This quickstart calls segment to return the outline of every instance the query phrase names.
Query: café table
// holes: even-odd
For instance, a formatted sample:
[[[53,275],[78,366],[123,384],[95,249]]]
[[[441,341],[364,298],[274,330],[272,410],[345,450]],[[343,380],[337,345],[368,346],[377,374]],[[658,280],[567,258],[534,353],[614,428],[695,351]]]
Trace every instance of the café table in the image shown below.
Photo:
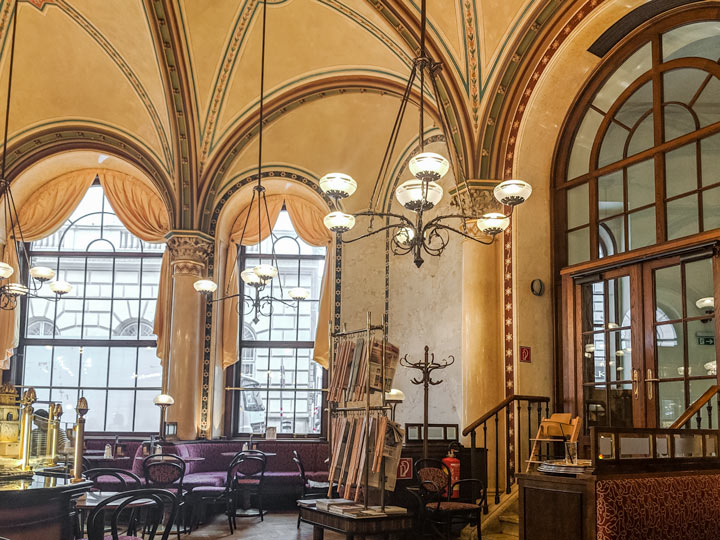
[[[78,512],[80,520],[79,526],[80,536],[83,537],[85,528],[86,514],[88,514],[102,502],[109,498],[119,494],[121,492],[103,491],[90,491],[77,498],[75,502],[75,507]],[[128,504],[125,508],[130,509],[139,508],[154,503],[152,499],[139,499]],[[117,507],[122,503],[124,499],[119,499],[107,505],[107,508]]]
[[[114,463],[120,461],[127,461],[130,459],[128,456],[110,457],[106,457],[103,455],[87,455],[83,457],[94,465],[100,465],[108,463]]]
[[[205,457],[182,456],[174,456],[182,459],[185,463],[196,462],[201,462],[205,460]],[[149,454],[146,456],[136,456],[134,460],[143,460],[147,458],[152,456],[156,456],[159,460],[164,461],[171,460],[172,458],[167,456],[163,456],[154,454]]]

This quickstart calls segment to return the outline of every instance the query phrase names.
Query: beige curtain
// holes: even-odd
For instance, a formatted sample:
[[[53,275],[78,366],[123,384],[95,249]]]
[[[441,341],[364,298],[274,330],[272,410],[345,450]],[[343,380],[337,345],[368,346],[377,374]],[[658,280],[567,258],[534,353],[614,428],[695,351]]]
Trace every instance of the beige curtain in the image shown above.
[[[298,235],[309,245],[327,247],[325,270],[322,287],[314,354],[314,360],[326,368],[328,364],[328,335],[327,327],[331,314],[333,290],[332,284],[333,266],[332,246],[333,236],[322,223],[326,212],[317,202],[298,194],[275,194],[266,196],[271,226],[275,224],[284,202]],[[223,296],[239,293],[239,285],[236,262],[237,258],[237,247],[242,236],[242,245],[254,245],[268,237],[271,231],[266,216],[261,220],[260,231],[258,226],[257,205],[253,203],[252,207],[246,207],[240,212],[231,229],[225,266]],[[223,302],[222,340],[223,348],[223,369],[238,361],[238,298]]]
[[[155,243],[165,242],[165,237],[170,230],[170,220],[165,206],[159,195],[152,189],[137,179],[129,175],[113,171],[102,171],[97,174],[110,204],[123,225],[134,235],[146,242]],[[167,249],[162,257],[160,278],[154,324],[154,332],[157,336],[157,355],[165,366],[169,349],[169,328],[171,309],[171,295],[172,279]]]
[[[24,241],[31,242],[51,235],[61,227],[75,210],[96,177],[99,178],[109,202],[118,217],[131,233],[148,242],[162,242],[170,227],[168,215],[161,198],[150,188],[132,176],[111,170],[85,169],[65,174],[43,185],[17,210]],[[167,320],[169,316],[168,291],[169,275],[167,257],[163,256],[160,287],[156,311],[155,330],[158,336],[158,356],[164,360],[167,350]],[[18,324],[18,310],[4,311],[0,312],[0,349],[5,351],[4,358],[0,359],[0,369],[8,369],[13,350],[17,346]],[[15,277],[19,273],[17,245],[15,236],[18,232],[16,227],[5,247],[3,260],[15,268]]]
[[[18,210],[18,218],[24,241],[29,242],[41,239],[52,234],[62,226],[76,208],[95,178],[95,171],[82,170],[65,174],[49,182],[35,192]],[[0,350],[5,351],[0,361],[0,369],[9,369],[9,361],[17,344],[19,314],[17,310],[0,310]],[[9,281],[17,281],[19,272],[17,245],[19,231],[16,223],[12,231],[8,231],[4,250],[3,261],[14,267],[14,272]]]

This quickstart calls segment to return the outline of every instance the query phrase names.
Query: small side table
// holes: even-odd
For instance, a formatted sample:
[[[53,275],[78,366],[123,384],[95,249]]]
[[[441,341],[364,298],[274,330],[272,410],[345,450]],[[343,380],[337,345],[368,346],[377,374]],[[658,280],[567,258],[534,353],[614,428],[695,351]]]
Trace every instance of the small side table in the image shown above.
[[[413,529],[413,517],[408,514],[366,518],[353,518],[322,511],[307,507],[300,507],[300,514],[301,520],[313,526],[313,540],[323,540],[325,530],[331,530],[345,535],[346,540],[352,540],[356,538],[364,539],[368,536],[375,536],[379,535],[388,540],[404,538],[406,532]]]

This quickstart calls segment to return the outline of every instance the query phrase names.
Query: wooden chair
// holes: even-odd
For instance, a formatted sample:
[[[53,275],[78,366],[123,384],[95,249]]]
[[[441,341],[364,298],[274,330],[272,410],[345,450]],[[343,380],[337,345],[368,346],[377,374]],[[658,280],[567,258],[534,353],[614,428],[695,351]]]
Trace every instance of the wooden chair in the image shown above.
[[[185,498],[187,493],[183,488],[183,484],[186,468],[186,462],[180,457],[173,454],[151,454],[143,460],[142,467],[145,483],[147,487],[156,487],[165,489],[175,494],[178,502],[178,506],[184,517],[185,508]],[[180,518],[176,522],[178,540],[180,539]]]
[[[257,512],[247,512],[237,513],[237,507],[232,517],[234,526],[236,517],[260,517],[261,521],[264,521],[263,498],[263,493],[264,475],[266,467],[266,456],[261,453],[250,453],[242,452],[239,457],[239,466],[236,473],[235,484],[237,488],[238,497],[245,503],[249,504],[252,496],[256,497],[258,505]]]
[[[301,499],[310,499],[327,498],[327,494],[330,486],[330,482],[318,482],[307,478],[304,465],[296,449],[292,451],[293,457],[292,459],[298,470],[302,483],[302,492]],[[298,513],[297,528],[299,528],[301,521],[300,508],[298,508]],[[333,496],[337,495],[336,490],[337,484],[333,482]]]
[[[117,479],[120,484],[116,491],[126,491],[129,489],[138,489],[142,487],[142,482],[140,478],[129,470],[116,468],[95,468],[84,472],[84,476],[95,483],[98,483],[98,479],[104,477],[109,477]]]
[[[543,443],[577,442],[581,429],[582,422],[579,416],[572,419],[571,413],[554,413],[548,418],[543,419],[540,424],[535,438],[534,438],[529,460],[527,461],[526,472],[529,472],[532,465],[536,465],[541,463],[541,451]]]
[[[197,514],[202,514],[201,509],[207,508],[207,505],[222,504],[225,506],[225,512],[227,516],[231,535],[234,533],[234,525],[233,516],[236,514],[238,469],[240,468],[245,457],[243,453],[238,453],[231,461],[228,467],[225,486],[206,486],[196,487],[191,491],[190,496],[192,506],[190,526],[190,533],[196,525],[197,526],[199,518]]]

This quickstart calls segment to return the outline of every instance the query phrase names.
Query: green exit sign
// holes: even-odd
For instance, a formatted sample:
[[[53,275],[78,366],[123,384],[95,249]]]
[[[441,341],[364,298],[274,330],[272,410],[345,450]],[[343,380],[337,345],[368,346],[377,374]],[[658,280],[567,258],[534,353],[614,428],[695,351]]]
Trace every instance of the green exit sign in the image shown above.
[[[699,346],[700,345],[708,345],[713,346],[715,343],[715,337],[699,336],[697,338]]]

